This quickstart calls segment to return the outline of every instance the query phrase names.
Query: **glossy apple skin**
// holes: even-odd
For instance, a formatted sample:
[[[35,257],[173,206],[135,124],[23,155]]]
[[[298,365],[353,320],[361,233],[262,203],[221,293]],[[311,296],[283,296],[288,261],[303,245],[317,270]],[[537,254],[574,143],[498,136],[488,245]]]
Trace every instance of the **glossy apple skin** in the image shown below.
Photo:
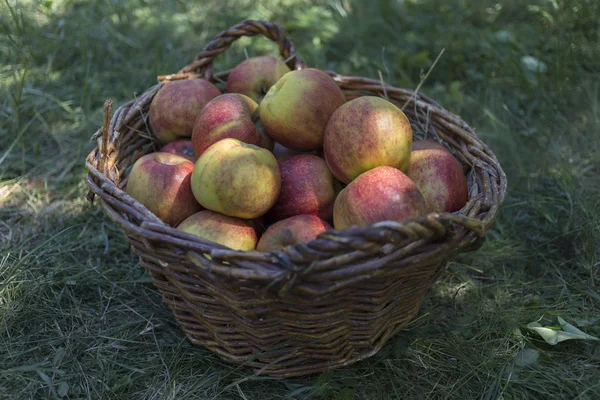
[[[395,168],[386,166],[382,166],[370,170],[360,175],[344,188],[337,197],[334,206],[334,214],[333,219],[335,229],[341,230],[351,226],[365,226],[382,221],[401,221],[408,218],[424,215],[428,212],[426,201],[417,186],[407,175]]]
[[[183,231],[228,247],[234,250],[250,251],[255,249],[257,242],[257,236],[253,227],[245,221],[238,218],[228,216],[208,210],[204,210],[190,216],[181,223],[177,228]]]
[[[253,219],[264,215],[276,202],[280,192],[281,181],[279,169],[274,155],[269,151],[260,147],[242,142],[236,139],[226,138],[212,145],[202,153],[196,162],[192,176],[192,190],[198,202],[206,208],[227,215],[244,219]]]
[[[169,143],[162,147],[159,151],[178,155],[183,157],[195,163],[197,159],[193,149],[191,140],[187,139],[179,139]]]
[[[328,165],[335,177],[344,183],[349,183],[363,172],[381,166],[390,166],[404,171],[408,166],[408,162],[412,145],[412,131],[410,123],[405,114],[395,105],[384,99],[372,96],[363,96],[348,102],[335,111],[328,122],[324,137],[324,154]]]
[[[298,215],[279,221],[269,227],[262,235],[257,245],[257,250],[264,252],[271,252],[284,247],[300,243],[306,243],[312,241],[320,234],[332,228],[330,224],[314,215]]]
[[[281,191],[277,201],[267,214],[268,220],[272,222],[303,214],[316,215],[325,220],[331,220],[334,202],[337,194],[336,189],[339,184],[329,170],[325,161],[316,155],[303,154],[290,157],[279,162],[279,167],[281,178]]]
[[[441,212],[454,212],[459,210],[465,205],[468,200],[468,188],[462,165],[458,161],[448,150],[437,148],[430,147],[420,150],[414,150],[411,154],[407,175],[414,181],[421,191],[427,202],[430,211]]]
[[[188,217],[203,209],[194,197],[191,188],[191,178],[194,164],[186,158],[174,154],[157,152],[144,155],[134,163],[130,172],[126,190],[129,195],[141,203],[165,223],[175,226]]]
[[[211,100],[221,94],[218,88],[211,83],[203,79],[185,79],[165,83],[158,91],[152,100],[149,112],[149,121],[152,131],[160,143],[166,144],[182,137],[191,138],[194,122],[206,104]]]
[[[227,138],[232,138],[237,139],[245,143],[261,146],[264,139],[252,119],[252,115],[258,106],[251,98],[240,94],[224,94],[213,99],[206,105],[194,123],[192,138],[192,144],[196,155],[199,156],[210,146],[220,140]]]
[[[324,72],[316,69],[309,68],[288,72],[272,87],[262,101],[259,110],[261,120],[266,131],[275,141],[291,149],[306,151],[313,151],[322,147],[325,128],[330,117],[336,109],[346,102],[345,95],[332,78]]]
[[[270,56],[250,57],[238,65],[230,72],[227,80],[226,91],[229,93],[237,93],[245,95],[249,97],[256,102],[260,103],[270,88],[284,75],[290,71],[289,67],[282,61],[277,58]]]

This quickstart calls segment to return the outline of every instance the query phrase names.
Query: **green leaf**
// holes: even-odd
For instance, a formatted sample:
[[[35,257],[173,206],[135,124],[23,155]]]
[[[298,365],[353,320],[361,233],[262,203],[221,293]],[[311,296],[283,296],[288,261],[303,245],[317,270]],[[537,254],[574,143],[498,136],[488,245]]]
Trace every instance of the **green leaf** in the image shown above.
[[[64,382],[60,382],[59,386],[58,384],[58,388],[57,392],[59,397],[64,397],[68,394],[69,388],[69,387],[68,383]]]
[[[520,350],[516,358],[515,365],[520,367],[525,366],[529,366],[534,364],[538,361],[540,354],[537,350],[529,348],[525,348]]]

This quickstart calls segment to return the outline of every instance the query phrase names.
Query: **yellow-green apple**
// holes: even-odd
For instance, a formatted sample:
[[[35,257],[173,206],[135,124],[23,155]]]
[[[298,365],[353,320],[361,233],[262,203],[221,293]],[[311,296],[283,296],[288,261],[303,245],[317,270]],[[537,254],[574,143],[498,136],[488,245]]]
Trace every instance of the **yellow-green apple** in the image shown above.
[[[130,172],[126,190],[128,194],[142,204],[164,222],[172,226],[176,225],[191,215],[203,209],[194,198],[191,187],[191,178],[194,165],[190,160],[175,154],[157,152],[144,155],[135,162]]]
[[[298,150],[311,151],[316,150],[323,146],[323,135],[329,118],[336,109],[346,102],[345,95],[332,78],[323,71],[309,68],[301,70],[292,71],[284,75],[269,91],[262,101],[259,108],[260,117],[267,133],[276,141],[289,148]]]
[[[435,148],[429,148],[419,150],[415,150],[411,153],[409,165],[406,173],[416,184],[421,191],[428,204],[429,210],[439,212],[453,212],[462,208],[468,200],[468,192],[467,183],[462,166],[458,161],[450,152],[445,149]]]
[[[302,243],[310,242],[320,234],[332,228],[327,222],[313,215],[298,215],[279,221],[270,226],[262,235],[257,245],[257,251],[270,252],[286,246]]]
[[[412,146],[412,151],[427,149],[438,149],[447,150],[447,148],[443,145],[435,141],[431,140],[414,140]]]
[[[149,112],[149,121],[153,132],[160,143],[167,143],[182,137],[191,137],[194,121],[208,102],[221,94],[218,88],[211,83],[203,79],[185,79],[165,83],[158,91],[152,100]]]
[[[192,138],[192,145],[197,156],[199,156],[211,145],[222,139],[229,138],[234,138],[246,143],[261,146],[265,140],[257,128],[252,118],[253,112],[257,109],[258,105],[250,98],[244,95],[238,94],[223,94],[211,100],[204,108],[194,123]]]
[[[329,170],[325,161],[316,155],[305,154],[293,156],[279,162],[279,167],[281,178],[281,191],[277,201],[267,214],[268,220],[272,222],[282,220],[295,215],[307,214],[316,215],[325,220],[331,220],[334,202],[337,194],[336,188],[339,184]]]
[[[275,203],[279,195],[281,182],[279,169],[275,157],[269,150],[231,138],[226,138],[215,143],[203,152],[196,162],[192,176],[192,190],[198,202],[206,208],[227,215],[245,219],[252,219],[265,214]]]
[[[230,72],[227,80],[226,91],[229,93],[238,93],[246,95],[259,104],[267,92],[278,80],[290,70],[286,64],[277,58],[270,56],[260,56],[249,58],[238,65]]]
[[[224,215],[219,213],[208,210],[204,210],[190,216],[181,223],[177,228],[183,231],[217,243],[235,250],[242,250],[247,251],[255,249],[257,242],[257,236],[253,227],[248,223],[241,219]]]
[[[179,155],[193,162],[197,161],[197,157],[195,154],[193,149],[191,140],[187,139],[180,139],[168,143],[159,150],[160,152],[164,152]]]
[[[407,218],[427,214],[427,203],[416,185],[406,174],[395,168],[387,166],[381,166],[370,170],[360,175],[344,188],[337,197],[334,206],[333,222],[336,229],[343,229],[354,225],[363,226],[386,220],[401,221]]]
[[[410,123],[405,114],[396,106],[387,100],[373,96],[364,96],[350,101],[337,109],[329,119],[324,138],[324,154],[328,165],[334,176],[344,183],[348,183],[365,171],[381,166],[391,166],[404,171],[407,167],[412,145],[412,131]]]

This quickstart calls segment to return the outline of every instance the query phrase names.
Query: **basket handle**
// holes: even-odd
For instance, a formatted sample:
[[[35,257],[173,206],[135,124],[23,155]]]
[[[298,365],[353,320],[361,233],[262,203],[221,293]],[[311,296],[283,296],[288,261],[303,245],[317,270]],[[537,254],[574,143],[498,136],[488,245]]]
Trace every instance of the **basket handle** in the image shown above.
[[[281,56],[287,61],[288,67],[292,70],[303,69],[306,65],[302,59],[297,55],[295,47],[287,37],[283,27],[278,24],[260,20],[245,20],[215,36],[204,48],[201,52],[197,54],[193,62],[187,65],[174,74],[157,76],[159,81],[164,81],[202,77],[208,80],[212,79],[213,69],[213,61],[216,56],[226,51],[231,45],[235,41],[244,36],[253,36],[262,35],[278,44]]]

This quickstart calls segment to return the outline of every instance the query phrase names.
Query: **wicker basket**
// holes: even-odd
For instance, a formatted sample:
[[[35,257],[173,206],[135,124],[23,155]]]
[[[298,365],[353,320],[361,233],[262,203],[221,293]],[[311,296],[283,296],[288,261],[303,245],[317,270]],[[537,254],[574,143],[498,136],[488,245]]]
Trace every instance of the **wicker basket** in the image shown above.
[[[447,262],[458,254],[479,248],[502,203],[506,188],[506,177],[495,156],[467,124],[424,95],[386,85],[381,81],[358,77],[347,77],[328,72],[350,99],[365,95],[381,95],[405,109],[418,139],[425,135],[446,145],[464,166],[468,176],[469,202],[457,213],[434,213],[400,223],[386,221],[367,227],[325,232],[312,242],[269,253],[235,251],[167,226],[138,202],[125,193],[129,168],[139,157],[156,149],[153,137],[146,124],[150,102],[161,86],[172,80],[202,77],[216,83],[226,80],[228,72],[213,73],[212,60],[240,37],[262,35],[278,43],[281,55],[292,70],[306,67],[279,25],[263,21],[245,21],[216,36],[192,62],[175,74],[160,76],[159,83],[134,100],[123,105],[112,115],[110,102],[106,103],[104,126],[92,138],[99,143],[87,158],[89,200],[97,195],[107,213],[121,228],[143,267],[147,269],[177,321],[191,342],[208,348],[226,360],[255,368],[255,373],[281,377],[304,375],[347,365],[373,355],[417,313],[422,298],[444,270]]]

